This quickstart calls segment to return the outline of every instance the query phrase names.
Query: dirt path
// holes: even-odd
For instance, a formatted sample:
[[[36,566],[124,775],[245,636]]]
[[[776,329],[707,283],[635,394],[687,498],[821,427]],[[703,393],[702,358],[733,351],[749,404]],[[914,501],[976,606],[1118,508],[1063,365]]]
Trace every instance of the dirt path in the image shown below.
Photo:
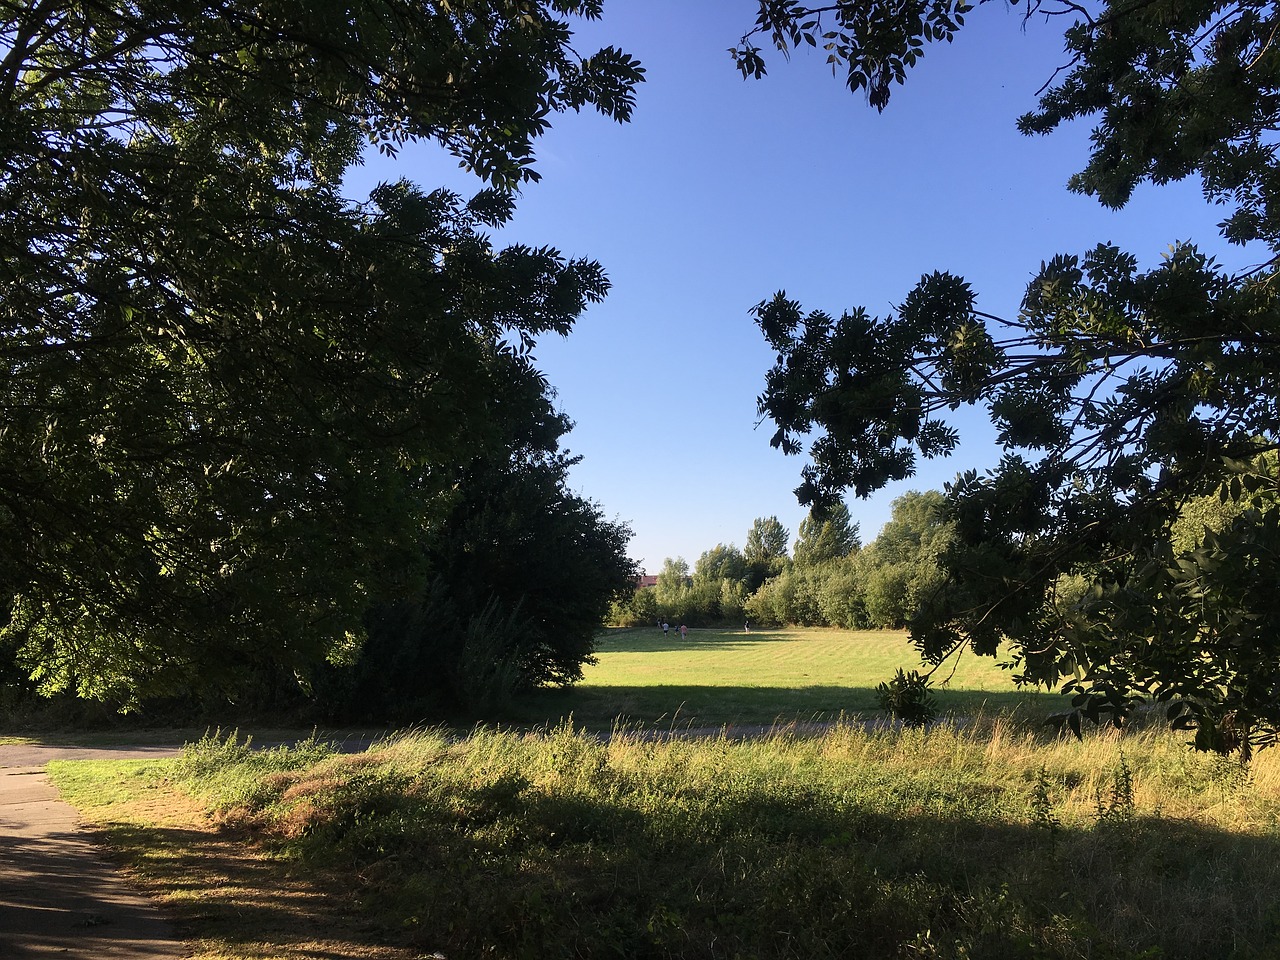
[[[191,953],[155,904],[131,888],[82,832],[77,811],[61,800],[42,770],[53,759],[116,759],[170,756],[178,753],[178,747],[86,748],[64,746],[0,745],[0,959],[9,960],[56,957],[73,960],[177,960]]]

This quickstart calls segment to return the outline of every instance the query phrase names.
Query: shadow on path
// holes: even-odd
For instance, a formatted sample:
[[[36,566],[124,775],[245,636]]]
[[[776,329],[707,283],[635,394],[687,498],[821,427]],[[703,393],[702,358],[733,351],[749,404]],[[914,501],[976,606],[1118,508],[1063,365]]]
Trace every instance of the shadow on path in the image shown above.
[[[0,840],[4,851],[0,862],[0,954],[7,959],[45,957],[167,960],[188,955],[172,925],[152,902],[131,888],[101,856],[89,835],[80,830],[77,812],[61,800],[40,767],[7,767],[0,772]]]

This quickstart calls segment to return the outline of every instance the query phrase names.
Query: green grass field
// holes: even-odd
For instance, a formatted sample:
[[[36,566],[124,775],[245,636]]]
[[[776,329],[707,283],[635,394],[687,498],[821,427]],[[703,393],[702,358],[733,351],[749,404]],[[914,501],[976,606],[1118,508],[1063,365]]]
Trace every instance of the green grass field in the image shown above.
[[[911,731],[836,723],[815,734],[657,739],[626,731],[605,741],[567,726],[535,733],[481,728],[466,736],[431,730],[388,739],[360,755],[333,755],[318,744],[258,753],[230,740],[206,739],[177,760],[53,764],[50,774],[131,867],[133,879],[164,902],[193,941],[193,960],[302,960],[319,957],[526,960],[617,957],[632,960],[910,960],[1270,960],[1280,955],[1280,833],[1280,751],[1266,751],[1251,764],[1190,752],[1182,737],[1154,729],[1121,736],[1109,730],[1063,740],[989,716],[979,723]]]
[[[555,723],[571,715],[577,725],[608,728],[615,720],[628,725],[681,727],[764,724],[835,720],[841,715],[881,716],[875,697],[875,686],[891,678],[897,669],[921,669],[919,656],[902,631],[847,631],[824,629],[743,630],[695,629],[683,641],[674,629],[667,637],[655,628],[610,629],[601,636],[597,664],[585,668],[583,681],[572,689],[540,692],[518,706],[521,721]],[[1009,673],[994,660],[967,653],[934,674],[935,696],[940,711],[960,716],[1013,711],[1035,718],[1062,708],[1062,697],[1017,690]]]
[[[1182,736],[1153,725],[1135,731],[1090,730],[1081,741],[1055,736],[1037,721],[1062,698],[1018,691],[996,662],[969,656],[939,674],[938,706],[967,722],[909,730],[858,721],[876,717],[875,685],[919,661],[901,632],[693,630],[686,641],[651,630],[614,630],[602,636],[598,659],[576,689],[544,693],[521,704],[533,729],[426,730],[392,737],[347,757],[319,743],[259,752],[233,739],[204,738],[177,760],[51,765],[51,776],[131,868],[134,880],[167,903],[192,938],[195,960],[292,960],[320,956],[397,960],[425,956],[460,958],[625,957],[637,960],[812,960],[938,958],[949,960],[1269,960],[1280,956],[1280,751],[1267,751],[1251,764],[1192,752]],[[786,727],[753,737],[750,727],[794,720],[835,720],[817,728]],[[652,737],[652,729],[722,728],[723,735]],[[624,726],[605,739],[591,731],[616,724]]]

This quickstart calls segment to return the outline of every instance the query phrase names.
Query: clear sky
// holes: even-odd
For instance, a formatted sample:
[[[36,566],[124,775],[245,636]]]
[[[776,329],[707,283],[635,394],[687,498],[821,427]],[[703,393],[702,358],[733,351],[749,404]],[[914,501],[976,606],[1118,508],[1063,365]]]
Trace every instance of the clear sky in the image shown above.
[[[538,148],[541,182],[525,188],[514,219],[497,240],[555,246],[568,256],[590,256],[605,265],[614,286],[607,300],[586,312],[569,338],[541,342],[535,356],[576,426],[566,445],[585,459],[572,472],[573,486],[634,529],[631,554],[652,574],[667,556],[689,561],[719,542],[742,545],[754,517],[776,515],[793,534],[804,515],[793,495],[803,461],[769,448],[770,425],[756,426],[756,400],[773,359],[747,311],[781,288],[807,308],[835,313],[858,304],[884,316],[927,271],[947,270],[969,279],[984,311],[1012,317],[1030,276],[1054,253],[1083,253],[1101,241],[1115,242],[1152,266],[1172,241],[1193,239],[1231,264],[1250,261],[1216,239],[1222,212],[1205,204],[1195,183],[1143,188],[1120,213],[1065,191],[1065,181],[1086,162],[1088,127],[1077,126],[1044,139],[1020,137],[1013,122],[1036,103],[1035,93],[1062,63],[1062,21],[1022,23],[1022,8],[994,3],[975,9],[954,45],[934,45],[880,115],[831,75],[818,51],[771,57],[768,78],[743,81],[726,53],[754,20],[752,0],[607,0],[603,22],[583,25],[574,44],[583,53],[611,43],[639,58],[647,70],[632,123],[620,126],[593,113],[557,117]],[[915,478],[848,506],[868,542],[888,519],[891,500],[908,489],[939,489],[959,471],[992,467],[1000,455],[982,415],[960,412],[963,447],[950,460],[923,462]],[[404,151],[394,163],[371,157],[351,189],[399,177],[468,194],[480,186],[437,148],[422,145]]]

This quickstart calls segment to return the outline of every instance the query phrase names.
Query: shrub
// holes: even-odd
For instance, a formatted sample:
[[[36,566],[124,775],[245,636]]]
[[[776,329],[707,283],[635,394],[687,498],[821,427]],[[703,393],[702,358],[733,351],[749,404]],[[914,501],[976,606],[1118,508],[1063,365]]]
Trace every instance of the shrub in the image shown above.
[[[924,726],[935,720],[938,715],[937,705],[929,691],[932,680],[914,670],[905,673],[899,668],[894,678],[890,681],[879,684],[876,691],[877,702],[882,709],[908,726]]]

